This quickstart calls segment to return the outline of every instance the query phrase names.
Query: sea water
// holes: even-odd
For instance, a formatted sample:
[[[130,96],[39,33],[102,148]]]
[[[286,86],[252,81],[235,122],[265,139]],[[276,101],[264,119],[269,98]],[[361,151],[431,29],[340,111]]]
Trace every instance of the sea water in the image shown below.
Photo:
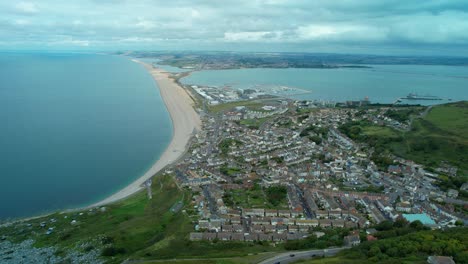
[[[406,97],[410,93],[415,93],[419,95],[428,95],[440,97],[442,101],[402,101],[408,103],[420,103],[424,104],[439,103],[445,103],[451,101],[468,100],[468,67],[429,65],[369,65],[370,68],[307,69],[290,68],[286,69],[244,69],[222,70],[211,70],[194,72],[189,76],[182,79],[183,84],[214,86],[220,87],[229,86],[235,89],[252,89],[277,85],[298,88],[300,95],[288,96],[294,99],[305,100],[319,100],[343,102],[349,100],[361,100],[367,97],[374,103],[391,103],[402,97]]]
[[[29,216],[66,208],[88,205],[106,197],[124,187],[145,173],[163,152],[168,145],[172,136],[172,123],[156,85],[149,73],[142,66],[123,57],[104,55],[80,54],[0,54],[0,219]]]

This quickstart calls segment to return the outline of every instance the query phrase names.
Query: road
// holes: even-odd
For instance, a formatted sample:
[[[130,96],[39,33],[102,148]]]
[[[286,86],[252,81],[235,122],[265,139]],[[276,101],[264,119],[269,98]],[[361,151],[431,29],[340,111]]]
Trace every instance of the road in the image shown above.
[[[281,264],[288,263],[292,263],[297,261],[302,260],[310,259],[314,257],[326,256],[326,257],[335,255],[340,251],[346,249],[347,249],[347,247],[344,247],[340,248],[331,248],[320,250],[298,251],[292,251],[278,255],[272,258],[263,261],[258,264],[275,264],[279,263]]]

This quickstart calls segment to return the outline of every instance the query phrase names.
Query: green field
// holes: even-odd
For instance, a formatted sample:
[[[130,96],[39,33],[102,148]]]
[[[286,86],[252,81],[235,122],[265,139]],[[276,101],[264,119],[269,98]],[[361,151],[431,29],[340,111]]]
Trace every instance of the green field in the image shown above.
[[[178,263],[183,264],[256,264],[266,259],[273,257],[279,253],[273,252],[266,252],[264,253],[258,253],[250,254],[246,256],[242,257],[220,258],[213,258],[209,259],[205,258],[195,259],[189,259],[167,260],[159,260],[143,262],[144,264],[169,263],[174,264]]]
[[[265,103],[259,101],[253,100],[248,100],[244,101],[239,101],[214,105],[209,106],[208,109],[211,112],[215,113],[227,111],[231,110],[238,106],[243,106],[248,107],[254,109],[258,109],[265,105]]]
[[[250,189],[246,189],[232,190],[226,191],[223,199],[226,205],[233,207],[252,208],[284,209],[288,209],[288,206],[286,190],[280,189],[281,188],[276,186],[265,189],[263,189],[260,185],[256,184]]]
[[[365,126],[367,127],[363,127],[362,132],[365,136],[374,137],[380,137],[393,138],[397,138],[399,135],[398,131],[396,131],[392,129],[387,127],[375,126]]]
[[[425,117],[421,118],[414,118],[412,125],[411,130],[407,132],[398,131],[388,127],[377,126],[365,121],[348,123],[339,129],[351,138],[359,142],[365,142],[376,148],[377,152],[382,153],[390,151],[398,156],[410,159],[433,168],[437,168],[444,162],[459,168],[459,175],[467,175],[468,169],[468,102],[457,102],[433,107]]]
[[[411,131],[404,134],[404,140],[398,144],[393,144],[392,149],[398,155],[412,159],[420,163],[435,167],[441,166],[441,161],[445,161],[452,165],[456,166],[461,170],[459,175],[466,175],[468,171],[468,102],[455,103],[438,106],[431,109],[427,116],[421,119],[415,119]]]
[[[253,129],[257,129],[266,122],[272,118],[273,117],[264,117],[266,118],[250,119],[246,119],[242,120],[239,122],[240,124],[248,127]]]

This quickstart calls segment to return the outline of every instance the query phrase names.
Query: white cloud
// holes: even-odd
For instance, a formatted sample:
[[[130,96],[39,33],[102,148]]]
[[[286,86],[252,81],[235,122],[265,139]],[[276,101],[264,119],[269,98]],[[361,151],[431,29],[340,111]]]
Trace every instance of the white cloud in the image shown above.
[[[30,21],[25,19],[16,19],[14,22],[15,25],[21,26],[25,26],[30,24]]]
[[[129,38],[125,38],[119,39],[120,38],[115,38],[116,41],[123,42],[135,43],[144,42],[154,42],[159,40],[157,39],[152,38],[132,37],[127,37]]]
[[[392,19],[393,23],[390,24],[389,29],[393,39],[406,41],[414,43],[437,43],[442,44],[451,43],[455,44],[460,43],[468,44],[468,13],[452,11],[446,11],[438,14],[422,13],[413,14],[410,16],[397,16]]]
[[[156,24],[152,21],[148,20],[145,20],[144,18],[140,18],[138,19],[139,21],[134,25],[138,28],[144,30],[152,30],[156,28]]]
[[[316,40],[347,41],[382,41],[387,39],[388,30],[384,27],[377,27],[366,25],[357,25],[342,23],[336,24],[319,24],[303,26],[299,27],[296,31],[298,40]]]
[[[224,40],[230,42],[244,42],[242,41],[252,42],[263,41],[267,39],[277,38],[279,33],[275,32],[264,31],[262,32],[228,32],[224,33]]]
[[[311,47],[315,45],[327,45],[358,46],[383,45],[395,47],[435,45],[439,46],[468,45],[468,3],[464,0],[429,0],[417,4],[410,1],[388,0],[352,0],[340,1],[318,0],[185,0],[101,0],[60,1],[56,0],[34,0],[0,1],[0,38],[3,42],[8,41],[33,45],[40,45],[46,43],[61,43],[65,45],[96,45],[112,49],[116,43],[127,43],[138,49],[140,43],[147,45],[158,45],[164,42],[170,47],[172,43],[192,49],[194,43],[201,43],[216,49],[215,45],[223,45],[236,48],[245,43],[252,46],[285,45],[295,45],[305,47]],[[62,41],[55,36],[69,35],[73,40]]]
[[[35,3],[29,2],[20,2],[15,5],[15,8],[18,12],[26,14],[34,14],[39,12],[39,11]]]

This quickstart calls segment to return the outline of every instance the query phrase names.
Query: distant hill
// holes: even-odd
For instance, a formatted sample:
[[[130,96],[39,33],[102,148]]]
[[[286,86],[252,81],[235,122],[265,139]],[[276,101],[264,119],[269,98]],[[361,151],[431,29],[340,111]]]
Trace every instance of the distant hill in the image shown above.
[[[158,58],[161,64],[166,64],[178,67],[191,66],[195,66],[201,69],[247,68],[328,68],[351,67],[365,67],[364,65],[380,64],[395,65],[437,65],[468,66],[468,57],[430,57],[408,56],[392,56],[357,54],[339,54],[317,53],[276,53],[222,52],[150,52],[146,51],[142,52],[135,51],[127,55],[138,57]]]

